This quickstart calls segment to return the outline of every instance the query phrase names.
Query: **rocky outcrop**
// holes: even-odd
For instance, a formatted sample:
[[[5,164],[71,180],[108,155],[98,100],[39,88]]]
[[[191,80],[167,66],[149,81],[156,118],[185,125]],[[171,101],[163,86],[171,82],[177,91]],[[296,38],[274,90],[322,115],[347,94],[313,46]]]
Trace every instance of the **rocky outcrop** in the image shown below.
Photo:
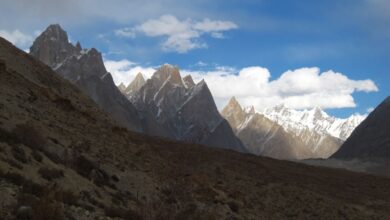
[[[375,159],[390,161],[390,97],[388,97],[372,112],[369,115],[353,132],[349,138],[345,142],[341,147],[332,157],[340,159],[351,159],[355,158],[362,159],[377,160]]]
[[[89,96],[104,110],[121,125],[126,127],[131,130],[141,132],[142,128],[141,122],[138,113],[132,104],[125,98],[114,84],[111,74],[105,68],[101,54],[95,49],[82,49],[80,42],[75,46],[69,43],[66,32],[58,25],[50,25],[34,42],[30,50],[30,54],[48,65],[59,74],[63,77],[79,87],[83,92]]]
[[[148,81],[137,91],[128,95],[128,97],[136,107],[143,117],[143,120],[156,121],[159,127],[156,131],[156,124],[152,126],[146,123],[146,132],[150,134],[162,136],[193,143],[198,143],[216,147],[231,149],[236,151],[245,152],[242,144],[239,139],[235,136],[230,126],[220,115],[215,104],[207,85],[203,80],[196,85],[191,78],[186,77],[186,80],[182,79],[178,68],[168,64],[165,64],[158,69]],[[152,133],[151,129],[155,129]]]

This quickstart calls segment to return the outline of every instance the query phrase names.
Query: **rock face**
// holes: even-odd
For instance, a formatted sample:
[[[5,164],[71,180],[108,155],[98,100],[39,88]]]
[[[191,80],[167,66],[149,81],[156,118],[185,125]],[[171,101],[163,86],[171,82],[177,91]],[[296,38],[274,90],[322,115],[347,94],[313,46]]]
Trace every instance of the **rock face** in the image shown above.
[[[206,83],[202,81],[195,85],[192,79],[187,76],[185,82],[181,77],[178,68],[165,63],[153,75],[139,90],[128,94],[128,97],[142,115],[146,126],[146,133],[154,135],[163,136],[179,140],[235,150],[245,152],[243,145],[233,132],[226,120],[221,117],[219,113]],[[156,130],[156,124],[149,123],[156,121],[158,125]]]
[[[351,159],[355,158],[362,159],[373,159],[390,160],[390,97],[388,97],[372,112],[369,115],[353,132],[350,136],[336,153],[331,157],[341,159]]]
[[[145,83],[146,82],[142,74],[143,73],[138,73],[135,78],[125,89],[123,93],[126,94],[130,94],[135,92],[139,90]]]
[[[263,115],[255,112],[253,108],[251,108],[244,110],[233,96],[227,106],[223,109],[222,114],[232,127],[236,134],[242,141],[249,152],[255,154],[280,159],[288,159],[293,160],[311,158],[313,154],[308,147],[297,138],[283,129],[283,127],[267,118]]]
[[[50,25],[34,42],[30,50],[30,54],[48,65],[59,74],[63,77],[79,87],[84,92],[89,96],[104,110],[121,125],[133,131],[142,132],[142,126],[138,113],[132,104],[125,98],[114,84],[111,74],[107,72],[103,62],[101,54],[95,49],[82,49],[79,42],[75,47],[69,42],[66,32],[58,25]]]

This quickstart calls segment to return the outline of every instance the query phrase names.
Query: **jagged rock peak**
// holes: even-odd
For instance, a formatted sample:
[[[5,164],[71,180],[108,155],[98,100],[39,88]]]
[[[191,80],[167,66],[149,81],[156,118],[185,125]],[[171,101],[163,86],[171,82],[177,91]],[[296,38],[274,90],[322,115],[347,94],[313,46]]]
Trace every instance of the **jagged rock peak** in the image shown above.
[[[135,81],[143,82],[144,84],[145,80],[142,73],[140,71],[136,76],[134,80]]]
[[[68,37],[66,31],[65,32],[59,24],[50,24],[43,33],[44,35],[48,35],[49,36],[54,38],[52,39],[62,40],[66,40],[67,43],[68,41]]]
[[[78,52],[81,52],[82,48],[80,43],[79,40],[76,44],[76,48]]]
[[[117,86],[119,90],[123,93],[125,91],[126,87],[123,83],[119,83],[121,84]]]
[[[283,104],[279,104],[273,107],[272,110],[276,112],[282,112],[284,110],[288,108],[284,105],[286,104],[281,103]]]
[[[314,119],[322,119],[326,117],[328,117],[328,116],[320,107],[316,106],[316,107],[312,109]]]
[[[69,43],[67,33],[63,30],[59,24],[52,24],[46,28],[46,29],[41,35],[36,38],[33,44],[30,48],[30,54],[37,58],[46,64],[53,68],[62,62],[68,57],[78,52],[75,46]]]
[[[238,101],[236,99],[234,95],[229,101],[226,107],[232,109],[236,109],[240,111],[242,111],[242,108]]]
[[[191,87],[195,86],[195,84],[191,76],[192,75],[186,75],[183,79],[184,84],[186,88],[193,88]]]
[[[256,113],[254,106],[249,106],[251,107],[246,107],[244,110],[246,113],[251,115]]]
[[[179,71],[178,67],[170,65],[171,64],[164,64],[156,71],[152,77],[152,79],[157,80],[161,85],[167,80],[173,84],[179,85],[183,85],[182,79]]]
[[[131,83],[129,83],[129,84],[125,90],[125,93],[128,94],[139,90],[146,82],[142,74],[142,73],[139,72]]]

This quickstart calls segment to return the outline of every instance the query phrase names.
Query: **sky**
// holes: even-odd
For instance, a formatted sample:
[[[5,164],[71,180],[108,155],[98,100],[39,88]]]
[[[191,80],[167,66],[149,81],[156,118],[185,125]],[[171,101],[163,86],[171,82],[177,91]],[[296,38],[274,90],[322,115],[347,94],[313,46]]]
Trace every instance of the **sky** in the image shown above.
[[[83,47],[94,47],[102,52],[107,69],[112,73],[115,83],[129,83],[139,71],[146,77],[150,77],[159,66],[165,63],[176,65],[180,68],[182,75],[191,74],[196,82],[205,79],[219,108],[223,107],[231,97],[235,96],[243,106],[253,105],[259,111],[280,104],[297,109],[320,107],[330,114],[339,117],[347,117],[352,114],[367,114],[390,94],[390,60],[390,0],[331,0],[327,1],[313,0],[196,0],[190,1],[168,0],[82,0],[0,0],[0,36],[4,37],[20,48],[27,51],[33,41],[49,24],[59,23],[67,32],[72,43],[79,41]]]

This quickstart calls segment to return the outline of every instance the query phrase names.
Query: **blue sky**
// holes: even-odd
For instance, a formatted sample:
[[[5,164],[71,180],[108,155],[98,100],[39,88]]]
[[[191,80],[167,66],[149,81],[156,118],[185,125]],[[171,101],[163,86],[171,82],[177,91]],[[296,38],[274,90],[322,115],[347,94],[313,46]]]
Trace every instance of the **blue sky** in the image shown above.
[[[356,112],[365,114],[369,108],[374,107],[389,95],[390,43],[390,2],[385,0],[344,0],[316,1],[308,0],[296,1],[244,0],[188,1],[168,0],[162,1],[116,0],[112,1],[94,0],[77,1],[37,0],[26,1],[20,0],[0,0],[2,6],[0,10],[0,35],[7,37],[20,47],[26,49],[31,43],[33,38],[50,23],[59,23],[68,33],[72,41],[79,40],[83,47],[95,47],[103,53],[105,59],[112,62],[108,69],[113,72],[114,77],[124,75],[130,79],[134,74],[131,69],[143,70],[167,63],[178,65],[183,72],[194,74],[196,79],[204,75],[218,104],[223,105],[234,90],[244,105],[252,104],[260,108],[270,105],[285,102],[295,108],[301,108],[319,105],[334,116],[345,117]],[[247,80],[260,83],[246,87]],[[322,73],[332,69],[332,74],[324,74],[328,77],[320,77]],[[222,78],[229,73],[240,77]],[[118,61],[129,61],[123,66],[119,65]],[[312,81],[304,81],[308,77],[313,80],[313,84],[308,86]],[[287,74],[286,70],[301,70]],[[320,68],[317,73],[311,66]],[[267,69],[251,68],[247,67],[261,67]],[[242,82],[234,85],[235,80]],[[297,82],[291,79],[303,79]]]

